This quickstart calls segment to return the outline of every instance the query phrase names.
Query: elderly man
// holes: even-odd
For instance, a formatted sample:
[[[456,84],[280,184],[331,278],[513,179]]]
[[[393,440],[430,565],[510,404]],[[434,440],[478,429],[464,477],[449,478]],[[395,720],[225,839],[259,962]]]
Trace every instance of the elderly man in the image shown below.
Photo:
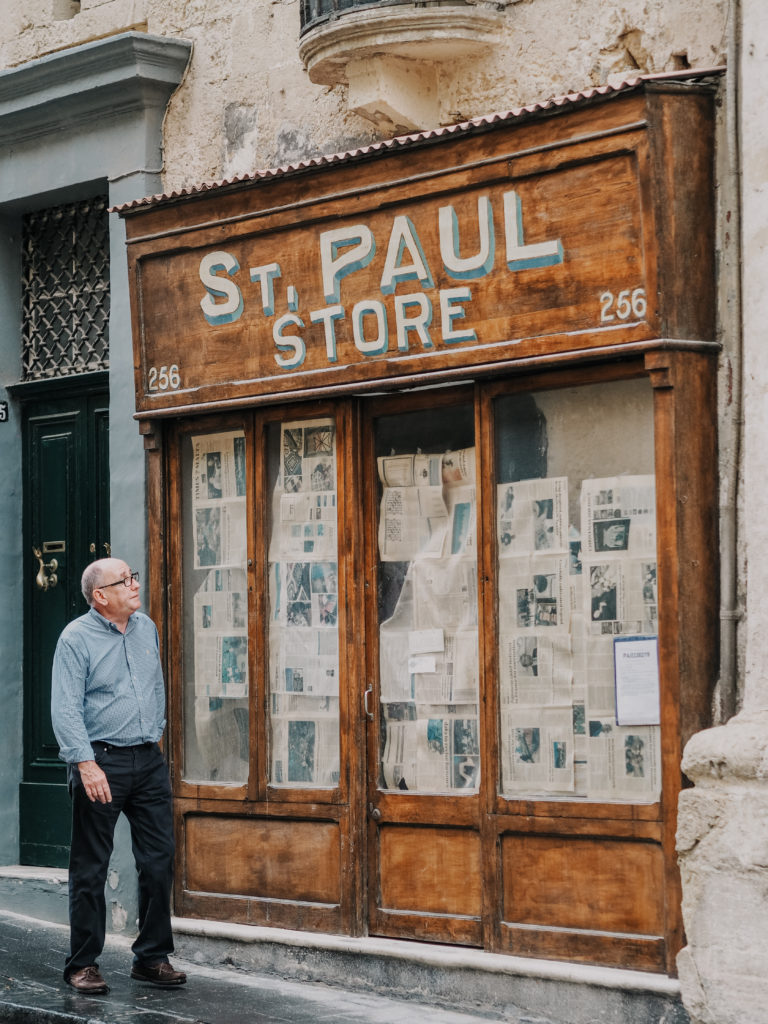
[[[81,588],[90,610],[67,625],[59,638],[53,662],[51,712],[61,757],[67,764],[73,815],[69,873],[70,953],[65,962],[64,979],[74,988],[89,995],[109,992],[96,962],[104,946],[106,921],[105,884],[117,818],[122,811],[130,824],[139,888],[139,933],[132,947],[135,956],[130,977],[164,987],[175,987],[186,982],[185,973],[175,970],[167,960],[173,949],[170,910],[174,850],[171,793],[167,769],[158,744],[165,724],[165,698],[156,627],[140,610],[138,573],[117,557],[94,561],[83,572]]]

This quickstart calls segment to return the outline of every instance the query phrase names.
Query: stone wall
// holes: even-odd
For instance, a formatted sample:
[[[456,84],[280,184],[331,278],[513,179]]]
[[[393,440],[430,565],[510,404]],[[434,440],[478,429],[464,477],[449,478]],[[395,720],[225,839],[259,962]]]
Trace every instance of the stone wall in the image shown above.
[[[683,768],[696,787],[680,794],[678,840],[683,886],[683,910],[688,943],[677,958],[684,1002],[695,1024],[766,1024],[768,1020],[768,957],[765,937],[768,930],[768,711],[743,712],[724,726],[697,734],[686,747]]]
[[[165,123],[164,187],[166,191],[366,144],[378,136],[369,121],[347,110],[345,86],[312,85],[298,57],[300,23],[299,0],[81,0],[6,0],[0,30],[0,67],[10,67],[55,50],[130,29],[191,39],[195,47],[188,75],[172,101]],[[452,60],[439,67],[439,122],[446,124],[620,79],[637,73],[712,66],[725,62],[729,0],[627,0],[619,5],[596,0],[520,0],[503,8],[498,44],[487,48],[483,59]]]
[[[768,369],[765,358],[765,326],[768,321],[768,191],[768,137],[765,130],[766,84],[768,80],[768,10],[762,0],[742,0],[734,9],[742,15],[736,37],[740,41],[735,129],[730,135],[740,193],[741,231],[740,292],[741,352],[734,347],[735,393],[743,383],[743,406],[740,411],[742,455],[739,462],[724,471],[740,470],[737,529],[733,541],[742,593],[736,609],[741,616],[738,668],[740,713],[725,725],[696,734],[685,749],[683,769],[695,787],[680,794],[678,840],[684,894],[683,911],[688,944],[677,958],[684,999],[696,1024],[768,1024],[768,956],[765,937],[768,932],[768,645],[766,641],[768,577],[768,521],[763,513],[768,472],[768,405]],[[739,233],[739,224],[733,220],[730,230]],[[723,393],[728,394],[728,380],[723,380]]]

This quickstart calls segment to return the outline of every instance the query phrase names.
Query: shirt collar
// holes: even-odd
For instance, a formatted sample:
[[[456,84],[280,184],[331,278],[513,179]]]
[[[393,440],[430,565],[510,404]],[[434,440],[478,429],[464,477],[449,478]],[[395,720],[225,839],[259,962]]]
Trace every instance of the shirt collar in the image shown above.
[[[117,633],[123,635],[116,625],[110,620],[101,615],[95,608],[91,607],[88,612],[101,627]],[[128,620],[126,627],[126,632],[132,627],[136,613],[132,613]]]

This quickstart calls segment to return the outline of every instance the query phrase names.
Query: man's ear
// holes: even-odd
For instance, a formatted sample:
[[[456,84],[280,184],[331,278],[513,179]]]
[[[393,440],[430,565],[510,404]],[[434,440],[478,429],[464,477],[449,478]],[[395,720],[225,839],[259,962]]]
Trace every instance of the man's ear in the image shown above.
[[[105,598],[102,592],[98,588],[93,590],[92,596],[93,602],[93,606],[103,606],[108,603],[107,598]]]

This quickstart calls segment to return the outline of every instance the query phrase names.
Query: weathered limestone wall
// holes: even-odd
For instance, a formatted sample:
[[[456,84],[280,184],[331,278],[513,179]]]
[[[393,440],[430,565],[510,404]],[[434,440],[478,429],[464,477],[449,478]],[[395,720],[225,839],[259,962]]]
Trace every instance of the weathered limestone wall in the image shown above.
[[[677,958],[684,999],[695,1024],[766,1024],[768,1017],[768,698],[768,601],[768,521],[765,515],[765,482],[768,478],[768,404],[768,367],[765,360],[765,325],[768,320],[768,191],[768,133],[766,129],[765,106],[768,77],[768,9],[762,0],[741,0],[741,11],[737,125],[741,174],[741,264],[743,344],[743,449],[739,533],[735,546],[746,593],[742,631],[743,710],[725,725],[695,735],[686,748],[682,767],[696,787],[680,794],[678,840],[684,894],[683,907],[688,945]]]
[[[172,189],[366,144],[376,137],[372,124],[347,109],[345,88],[312,85],[298,57],[300,21],[298,0],[82,0],[80,12],[67,17],[77,6],[69,0],[5,0],[0,32],[0,67],[13,66],[48,52],[127,29],[186,38],[195,44],[189,73],[173,100],[166,120],[164,189]],[[483,60],[452,61],[440,70],[440,122],[449,123],[622,78],[638,70],[648,72],[711,66],[725,61],[729,0],[629,0],[617,5],[595,0],[520,0],[504,10],[501,37]]]
[[[744,365],[744,440],[743,487],[744,531],[743,558],[749,569],[745,625],[746,645],[745,711],[768,714],[768,644],[765,637],[768,624],[768,517],[763,513],[768,475],[768,406],[765,401],[768,390],[768,369],[765,358],[765,332],[768,321],[768,293],[765,286],[768,279],[768,126],[766,120],[766,96],[768,92],[768,8],[762,0],[741,0],[743,15],[741,32],[742,52],[740,67],[742,206]]]
[[[677,956],[683,999],[694,1024],[768,1024],[768,955],[765,938],[768,928],[768,711],[743,712],[727,725],[697,734],[687,745],[682,768],[696,786],[680,795],[678,842],[683,883],[683,910],[688,944]]]

